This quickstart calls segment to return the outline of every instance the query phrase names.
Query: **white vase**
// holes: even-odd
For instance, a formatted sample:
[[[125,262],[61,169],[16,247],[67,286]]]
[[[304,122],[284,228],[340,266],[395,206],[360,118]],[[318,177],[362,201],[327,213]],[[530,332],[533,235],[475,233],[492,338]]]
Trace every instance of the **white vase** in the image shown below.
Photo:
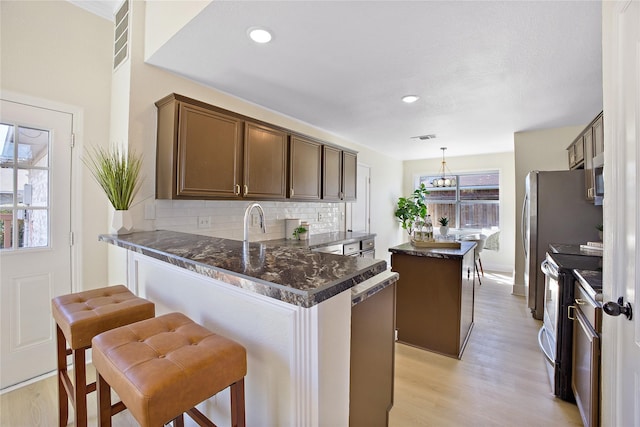
[[[441,235],[444,236],[448,235],[449,227],[450,226],[440,226],[440,228],[439,230]]]
[[[123,235],[132,233],[133,229],[133,222],[131,214],[129,210],[116,210],[114,213],[112,223],[112,234]]]

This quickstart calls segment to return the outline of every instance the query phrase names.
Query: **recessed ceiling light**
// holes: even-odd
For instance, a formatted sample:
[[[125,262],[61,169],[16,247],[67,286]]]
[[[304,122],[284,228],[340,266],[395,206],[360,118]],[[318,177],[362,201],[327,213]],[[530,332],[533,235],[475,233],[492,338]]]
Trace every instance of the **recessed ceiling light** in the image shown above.
[[[423,135],[415,136],[411,137],[411,139],[415,139],[426,140],[435,139],[437,135],[433,134],[425,134],[427,135]]]
[[[253,27],[248,30],[248,35],[254,42],[263,44],[271,41],[272,37],[271,33],[267,30],[263,28]]]
[[[401,98],[403,102],[408,103],[412,103],[416,102],[419,98],[419,96],[415,95],[406,95]]]

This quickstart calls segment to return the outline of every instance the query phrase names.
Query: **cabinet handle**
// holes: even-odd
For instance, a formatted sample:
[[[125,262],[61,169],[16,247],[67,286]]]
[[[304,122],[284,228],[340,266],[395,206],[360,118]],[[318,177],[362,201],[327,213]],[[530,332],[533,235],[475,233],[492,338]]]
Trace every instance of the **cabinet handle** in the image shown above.
[[[244,185],[244,195],[245,197],[248,193],[248,186],[246,185]]]
[[[294,195],[294,190],[292,187],[290,190],[290,196],[293,197]]]
[[[343,200],[344,199],[344,195],[343,192],[340,192],[339,195],[340,200]]]
[[[234,194],[239,195],[240,195],[240,185],[238,184],[236,184],[234,190]]]
[[[568,312],[568,319],[573,320],[575,320],[575,315],[572,315],[572,314],[571,310],[574,309],[574,311],[576,307],[572,305],[573,306],[568,306],[567,310]]]
[[[583,299],[576,298],[575,301],[577,304],[582,305],[586,304],[586,301],[582,300]]]

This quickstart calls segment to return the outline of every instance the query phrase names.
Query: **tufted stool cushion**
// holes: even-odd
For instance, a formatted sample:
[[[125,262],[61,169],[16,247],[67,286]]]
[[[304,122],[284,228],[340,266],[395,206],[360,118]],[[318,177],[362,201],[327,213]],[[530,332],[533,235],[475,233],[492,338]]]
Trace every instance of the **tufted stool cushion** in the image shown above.
[[[102,333],[93,339],[93,363],[99,375],[99,381],[104,380],[118,395],[134,417],[142,426],[160,426],[174,419],[198,404],[235,383],[243,380],[247,370],[245,348],[231,340],[213,333],[180,313],[172,313],[128,325]]]
[[[68,418],[68,404],[70,400],[74,409],[76,426],[87,426],[86,394],[96,390],[96,383],[86,384],[85,352],[91,345],[92,338],[96,335],[110,329],[153,317],[155,313],[155,307],[152,302],[135,296],[123,284],[55,297],[52,301],[52,312],[56,325],[59,416],[59,426],[66,426]],[[70,378],[67,368],[67,355],[73,355],[73,382]]]
[[[54,319],[62,331],[72,350],[90,346],[92,338],[102,332],[124,325],[153,317],[155,313],[154,303],[134,295],[123,284],[56,297],[52,301],[52,311]]]

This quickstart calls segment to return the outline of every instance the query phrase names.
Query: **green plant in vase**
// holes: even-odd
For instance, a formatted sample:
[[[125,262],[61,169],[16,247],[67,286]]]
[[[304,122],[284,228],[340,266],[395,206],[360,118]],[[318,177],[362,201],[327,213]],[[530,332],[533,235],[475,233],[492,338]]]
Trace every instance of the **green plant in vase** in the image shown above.
[[[296,239],[301,240],[305,233],[307,233],[308,230],[303,226],[299,226],[295,228],[292,234]]]
[[[132,222],[128,212],[141,183],[140,174],[143,159],[130,150],[127,154],[117,147],[107,149],[95,147],[86,157],[82,159],[96,181],[104,191],[109,201],[115,210],[114,219],[114,227],[116,234],[126,234],[132,230]]]
[[[424,223],[426,219],[428,211],[425,202],[426,195],[429,194],[424,184],[422,184],[408,197],[399,197],[396,208],[394,213],[401,225],[411,237],[413,234],[416,222]]]
[[[449,227],[449,220],[448,218],[443,216],[438,219],[438,223],[440,224],[440,234],[444,236],[448,235]]]

